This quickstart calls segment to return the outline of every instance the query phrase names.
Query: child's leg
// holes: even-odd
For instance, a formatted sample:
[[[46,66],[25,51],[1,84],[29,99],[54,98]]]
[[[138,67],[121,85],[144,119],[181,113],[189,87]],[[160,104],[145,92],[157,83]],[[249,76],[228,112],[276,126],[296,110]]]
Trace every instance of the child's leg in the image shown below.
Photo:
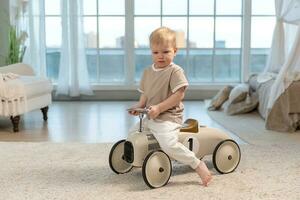
[[[148,123],[148,127],[158,141],[162,150],[166,152],[169,156],[178,161],[184,164],[188,165],[196,171],[202,180],[203,184],[207,186],[208,183],[211,179],[211,175],[204,162],[199,160],[192,151],[185,147],[182,143],[178,142],[178,136],[179,130],[181,126],[178,124],[170,122],[156,122],[151,119]]]
[[[195,170],[200,177],[204,186],[208,186],[209,183],[212,179],[211,173],[209,171],[206,165],[206,164],[202,161],[201,160],[199,164]]]

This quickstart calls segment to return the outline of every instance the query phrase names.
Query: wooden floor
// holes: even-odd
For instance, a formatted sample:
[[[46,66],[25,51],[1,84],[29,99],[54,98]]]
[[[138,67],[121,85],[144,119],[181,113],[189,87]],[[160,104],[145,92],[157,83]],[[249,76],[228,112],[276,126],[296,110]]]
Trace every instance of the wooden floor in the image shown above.
[[[114,142],[127,137],[127,133],[130,127],[138,121],[138,118],[127,114],[126,109],[136,102],[122,101],[116,101],[112,102],[106,101],[75,101],[77,102],[64,101],[60,102],[56,101],[50,105],[48,113],[48,121],[44,122],[42,118],[42,113],[38,110],[27,113],[21,117],[20,124],[20,131],[15,134],[12,130],[12,126],[11,121],[7,118],[0,118],[0,141],[23,141],[38,142],[42,141],[55,142],[74,142],[95,143]],[[243,143],[243,141],[233,134],[226,130],[211,119],[207,114],[203,102],[199,101],[184,101],[185,108],[184,117],[197,119],[201,124],[222,129],[225,131],[239,143]]]

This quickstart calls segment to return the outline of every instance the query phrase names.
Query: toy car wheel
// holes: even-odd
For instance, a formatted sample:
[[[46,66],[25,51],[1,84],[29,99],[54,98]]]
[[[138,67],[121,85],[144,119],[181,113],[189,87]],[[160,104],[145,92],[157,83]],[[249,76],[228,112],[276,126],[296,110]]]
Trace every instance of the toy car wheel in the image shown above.
[[[168,155],[159,149],[158,151],[154,151],[148,154],[143,162],[142,171],[143,178],[146,184],[151,188],[158,188],[163,186],[167,184],[170,178],[172,172],[172,168],[170,159]]]
[[[129,172],[133,167],[130,163],[126,162],[123,158],[124,152],[124,146],[125,140],[121,140],[116,143],[115,143],[111,149],[109,156],[109,165],[112,170],[113,171],[118,174],[123,174]]]
[[[219,143],[216,147],[213,154],[213,164],[215,168],[219,173],[224,174],[230,173],[234,171],[237,167],[239,164],[241,158],[241,154],[240,149],[238,145],[234,140],[228,139],[229,140],[224,140]]]

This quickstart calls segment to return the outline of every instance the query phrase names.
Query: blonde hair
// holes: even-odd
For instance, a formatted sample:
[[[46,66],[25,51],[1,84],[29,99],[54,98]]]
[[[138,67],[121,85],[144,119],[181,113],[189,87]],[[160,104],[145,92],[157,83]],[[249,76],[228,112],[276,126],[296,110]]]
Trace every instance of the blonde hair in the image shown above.
[[[171,29],[167,27],[161,27],[159,28],[158,28],[152,32],[149,38],[150,44],[150,48],[153,45],[170,44],[175,48],[176,48],[176,32]]]

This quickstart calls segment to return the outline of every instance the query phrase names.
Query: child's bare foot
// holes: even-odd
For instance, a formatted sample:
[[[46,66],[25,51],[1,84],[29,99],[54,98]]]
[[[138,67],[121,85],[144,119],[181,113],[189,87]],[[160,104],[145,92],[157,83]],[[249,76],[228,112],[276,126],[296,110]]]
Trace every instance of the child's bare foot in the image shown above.
[[[204,186],[209,186],[207,185],[211,182],[212,178],[211,174],[206,165],[203,161],[200,161],[200,164],[198,166],[195,170],[200,177]]]

